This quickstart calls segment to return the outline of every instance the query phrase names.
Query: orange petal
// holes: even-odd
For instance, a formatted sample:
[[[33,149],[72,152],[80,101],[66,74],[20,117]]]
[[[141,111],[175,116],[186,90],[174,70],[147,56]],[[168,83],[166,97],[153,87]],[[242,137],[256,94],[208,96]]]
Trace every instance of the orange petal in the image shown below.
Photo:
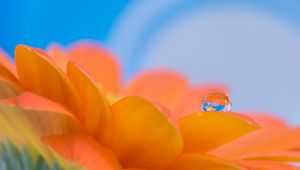
[[[66,51],[63,50],[60,44],[56,43],[50,43],[52,44],[48,45],[47,50],[50,56],[59,67],[64,71],[66,71],[67,64],[68,58],[67,60],[67,55]]]
[[[209,94],[217,92],[223,93],[227,93],[227,87],[222,85],[202,85],[191,89],[186,93],[184,98],[182,98],[181,103],[177,109],[176,110],[176,116],[177,118],[181,118],[190,114],[201,112],[202,106],[201,108],[202,100],[203,98]]]
[[[236,140],[222,146],[210,152],[212,154],[217,156],[229,158],[234,159],[240,159],[241,156],[247,154],[255,152],[260,151],[260,147],[256,147],[259,146],[261,142],[266,143],[266,142],[270,145],[272,145],[272,142],[270,142],[270,138],[271,140],[275,138],[276,138],[276,136],[285,133],[280,130],[277,135],[265,133],[265,131],[261,131],[261,129],[258,130],[252,133],[242,137]]]
[[[26,88],[34,92],[43,96],[66,106],[72,110],[81,119],[81,112],[79,96],[77,95],[75,90],[71,82],[61,70],[56,66],[51,63],[48,59],[44,57],[45,55],[41,55],[42,52],[37,52],[37,50],[23,45],[17,45],[15,52],[15,57],[17,69],[21,83],[23,83]]]
[[[261,140],[261,142],[257,143],[257,145],[250,147],[254,150],[251,151],[265,151],[280,150],[291,149],[295,149],[300,147],[300,128],[296,128],[298,129],[282,129],[280,132],[278,129],[277,134],[265,134],[268,138],[264,141],[265,140]]]
[[[248,160],[246,161],[239,161],[238,163],[243,166],[250,170],[299,170],[300,168],[286,163],[276,162],[271,161],[253,160]]]
[[[10,80],[18,82],[17,81],[17,80],[13,73],[4,65],[1,63],[0,64],[0,76]]]
[[[259,152],[252,154],[247,155],[243,155],[242,158],[248,160],[267,160],[274,161],[291,162],[300,162],[300,152],[298,151],[273,151],[271,152],[263,152],[259,153]]]
[[[269,129],[275,130],[276,129],[286,129],[288,128],[288,124],[281,119],[278,118],[273,115],[268,115],[264,113],[259,113],[261,114],[255,113],[256,114],[251,113],[247,114],[254,120],[262,126],[264,130]]]
[[[85,42],[81,42],[74,45],[70,48],[68,55],[68,59],[76,63],[82,67],[90,74],[91,74],[93,79],[107,92],[114,93],[114,94],[118,92],[120,84],[120,67],[117,63],[116,58],[109,52],[100,46],[92,43]]]
[[[69,61],[67,70],[67,74],[74,85],[81,99],[83,105],[84,117],[84,122],[85,126],[89,133],[89,134],[94,136],[100,141],[107,146],[111,142],[112,132],[111,134],[112,122],[112,112],[109,104],[106,98],[103,94],[97,87],[97,86],[85,73],[79,66]]]
[[[242,168],[238,166],[238,165],[228,161],[215,157],[209,155],[201,154],[194,154],[190,153],[188,154],[184,154],[179,157],[168,169],[173,170],[202,170],[200,169],[206,170],[204,169],[211,170],[238,170],[242,169]]]
[[[13,81],[7,79],[0,76],[0,99],[2,99],[14,97],[18,95],[24,91],[24,90],[20,85]]]
[[[6,100],[2,100],[1,103],[3,103],[7,106],[14,107],[16,106],[22,108],[24,113],[26,117],[33,125],[40,135],[49,135],[62,134],[78,132],[83,132],[82,128],[78,120],[74,116],[74,115],[61,105],[42,97],[30,92],[26,92],[17,97]]]
[[[160,103],[166,106],[173,111],[177,108],[180,103],[183,96],[186,92],[188,87],[188,84],[184,77],[171,71],[157,70],[153,71],[146,72],[136,77],[123,91],[124,95],[141,96],[147,99],[156,103]]]
[[[66,159],[77,163],[84,167],[88,170],[115,170],[121,168],[114,154],[109,150],[102,146],[98,143],[92,138],[85,135],[73,134],[71,135],[49,136],[43,138],[43,142],[52,148]]]
[[[230,112],[201,112],[203,113],[194,114],[183,118],[179,120],[179,124],[181,133],[182,133],[185,145],[184,146],[184,152],[205,152],[213,149],[231,141],[255,130],[260,127],[249,118],[241,114]]]
[[[124,167],[129,167],[151,169],[156,169],[164,167],[177,157],[182,148],[182,138],[180,134],[173,124],[168,119],[164,114],[149,102],[139,97],[127,97],[120,100],[112,106],[114,119],[114,136],[112,144],[112,149],[116,154]]]
[[[277,150],[293,149],[300,146],[299,138],[300,134],[300,128],[296,129],[291,129],[284,123],[278,119],[273,117],[265,116],[261,116],[259,117],[255,116],[253,118],[262,124],[262,128],[254,132],[234,141],[223,146],[211,152],[212,154],[224,157],[238,158],[242,155],[245,155],[258,152],[265,152]],[[258,140],[252,140],[254,139],[260,139]]]
[[[251,115],[252,118],[256,121],[263,125],[263,128],[260,130],[263,130],[264,135],[268,137],[266,141],[260,141],[256,147],[255,146],[256,150],[260,151],[265,150],[265,151],[280,150],[291,149],[300,148],[300,127],[298,128],[292,128],[290,127],[282,120],[273,116],[268,115],[264,115],[260,114],[262,115]]]
[[[15,74],[16,72],[14,65],[14,64],[11,58],[9,58],[8,54],[2,49],[0,47],[0,63],[10,70],[11,72]]]

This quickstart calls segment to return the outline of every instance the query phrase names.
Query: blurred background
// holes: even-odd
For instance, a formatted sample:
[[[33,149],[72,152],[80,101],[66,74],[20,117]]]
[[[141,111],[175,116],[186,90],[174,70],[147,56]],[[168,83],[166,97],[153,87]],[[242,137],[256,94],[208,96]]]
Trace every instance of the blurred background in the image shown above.
[[[84,0],[0,0],[0,46],[12,55],[15,45],[21,43],[41,48],[45,48],[49,42],[55,41],[65,45],[80,39],[92,39],[100,42],[113,51],[121,59],[126,79],[143,69],[166,67],[181,72],[189,77],[192,84],[217,83],[228,84],[231,90],[231,96],[233,104],[233,110],[240,111],[257,111],[275,114],[295,125],[300,125],[300,114],[298,108],[300,104],[300,1],[296,0],[163,0],[144,0],[140,1],[118,0]]]

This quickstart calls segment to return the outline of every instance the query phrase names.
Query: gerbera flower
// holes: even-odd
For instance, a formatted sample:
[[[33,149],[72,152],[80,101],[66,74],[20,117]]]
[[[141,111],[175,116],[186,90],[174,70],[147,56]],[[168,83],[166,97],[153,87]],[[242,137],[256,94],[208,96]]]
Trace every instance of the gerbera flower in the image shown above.
[[[78,163],[88,169],[127,169],[134,168],[151,170],[158,169],[184,170],[193,169],[232,169],[255,168],[270,169],[270,165],[276,164],[280,167],[292,167],[292,165],[281,163],[275,163],[272,161],[300,161],[297,149],[299,143],[288,139],[281,143],[282,148],[270,147],[273,156],[265,156],[266,152],[258,147],[253,145],[258,151],[253,155],[243,152],[236,152],[232,155],[225,152],[217,151],[221,146],[231,148],[226,144],[251,132],[257,130],[260,126],[247,116],[232,112],[201,112],[201,107],[202,98],[211,93],[226,93],[226,88],[219,86],[211,86],[191,87],[184,77],[169,71],[156,71],[146,72],[138,76],[127,85],[121,85],[120,69],[112,55],[101,47],[91,44],[84,43],[75,45],[65,51],[56,46],[49,47],[50,56],[42,50],[20,45],[16,47],[15,58],[17,74],[14,74],[14,67],[5,59],[6,64],[0,64],[1,77],[0,90],[4,94],[2,102],[8,108],[15,107],[22,108],[22,112],[35,128],[38,134],[48,146],[67,159]],[[278,138],[284,139],[286,135],[295,133],[293,129],[287,128],[286,133],[278,134]],[[273,133],[264,133],[267,139],[266,144],[273,142],[275,138],[271,139]],[[280,151],[286,151],[294,148],[293,154],[285,155]],[[243,145],[243,141],[239,144],[230,146],[239,149]],[[245,136],[250,140],[258,140],[253,136]],[[244,146],[250,146],[246,141]],[[264,131],[264,128],[257,133]]]

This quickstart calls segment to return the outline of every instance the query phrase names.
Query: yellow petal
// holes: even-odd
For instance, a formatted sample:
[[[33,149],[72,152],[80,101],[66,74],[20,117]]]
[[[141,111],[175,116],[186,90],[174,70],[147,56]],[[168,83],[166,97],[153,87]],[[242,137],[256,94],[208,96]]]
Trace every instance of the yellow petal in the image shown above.
[[[90,135],[92,135],[98,139],[103,144],[108,145],[111,141],[112,134],[110,130],[111,130],[112,126],[112,112],[109,104],[106,98],[97,86],[86,74],[79,66],[69,61],[67,69],[67,74],[72,82],[78,93],[81,99],[83,105],[84,117],[84,124]]]
[[[78,132],[83,132],[82,128],[79,122],[72,113],[71,113],[65,108],[59,104],[37,95],[29,92],[26,92],[15,98],[10,99],[1,101],[1,105],[2,109],[11,110],[16,107],[21,108],[24,115],[31,123],[34,127],[37,132],[42,136],[47,135],[62,134]]]
[[[112,150],[114,151],[125,168],[135,168],[156,169],[164,167],[177,157],[182,148],[182,138],[179,132],[166,116],[159,110],[149,102],[139,97],[127,97],[120,100],[112,106],[113,110],[114,124],[114,130],[113,132],[114,136],[112,144]]]
[[[24,90],[20,85],[13,81],[7,79],[0,76],[0,99],[2,99],[14,97],[18,95],[24,91]]]
[[[231,162],[215,157],[209,155],[201,154],[194,154],[190,153],[188,154],[184,154],[182,155],[169,167],[166,169],[175,170],[222,170],[236,170],[243,169],[243,168]]]
[[[22,45],[17,45],[15,52],[15,58],[17,69],[18,74],[21,82],[27,89],[47,98],[64,105],[71,109],[80,119],[81,117],[81,112],[79,96],[76,94],[75,90],[70,81],[64,73],[55,65],[47,58],[46,54],[42,54],[41,50],[33,49],[29,47]]]
[[[235,139],[253,131],[260,127],[248,118],[239,114],[231,112],[202,112],[185,117],[179,120],[180,130],[183,136],[184,142],[184,152],[205,152],[213,149],[229,142]]]
[[[64,157],[69,160],[77,163],[84,167],[88,170],[114,170],[121,169],[121,167],[117,160],[116,156],[109,150],[102,146],[92,138],[88,136],[80,134],[73,134],[69,135],[61,135],[44,137],[42,141]]]

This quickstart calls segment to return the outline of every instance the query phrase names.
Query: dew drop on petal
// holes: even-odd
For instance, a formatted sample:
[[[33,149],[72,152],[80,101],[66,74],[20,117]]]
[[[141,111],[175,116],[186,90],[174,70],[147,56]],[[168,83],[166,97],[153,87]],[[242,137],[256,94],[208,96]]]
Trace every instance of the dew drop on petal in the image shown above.
[[[203,98],[202,103],[202,111],[207,112],[225,112],[230,111],[231,107],[231,103],[228,95],[221,93],[211,93]]]

